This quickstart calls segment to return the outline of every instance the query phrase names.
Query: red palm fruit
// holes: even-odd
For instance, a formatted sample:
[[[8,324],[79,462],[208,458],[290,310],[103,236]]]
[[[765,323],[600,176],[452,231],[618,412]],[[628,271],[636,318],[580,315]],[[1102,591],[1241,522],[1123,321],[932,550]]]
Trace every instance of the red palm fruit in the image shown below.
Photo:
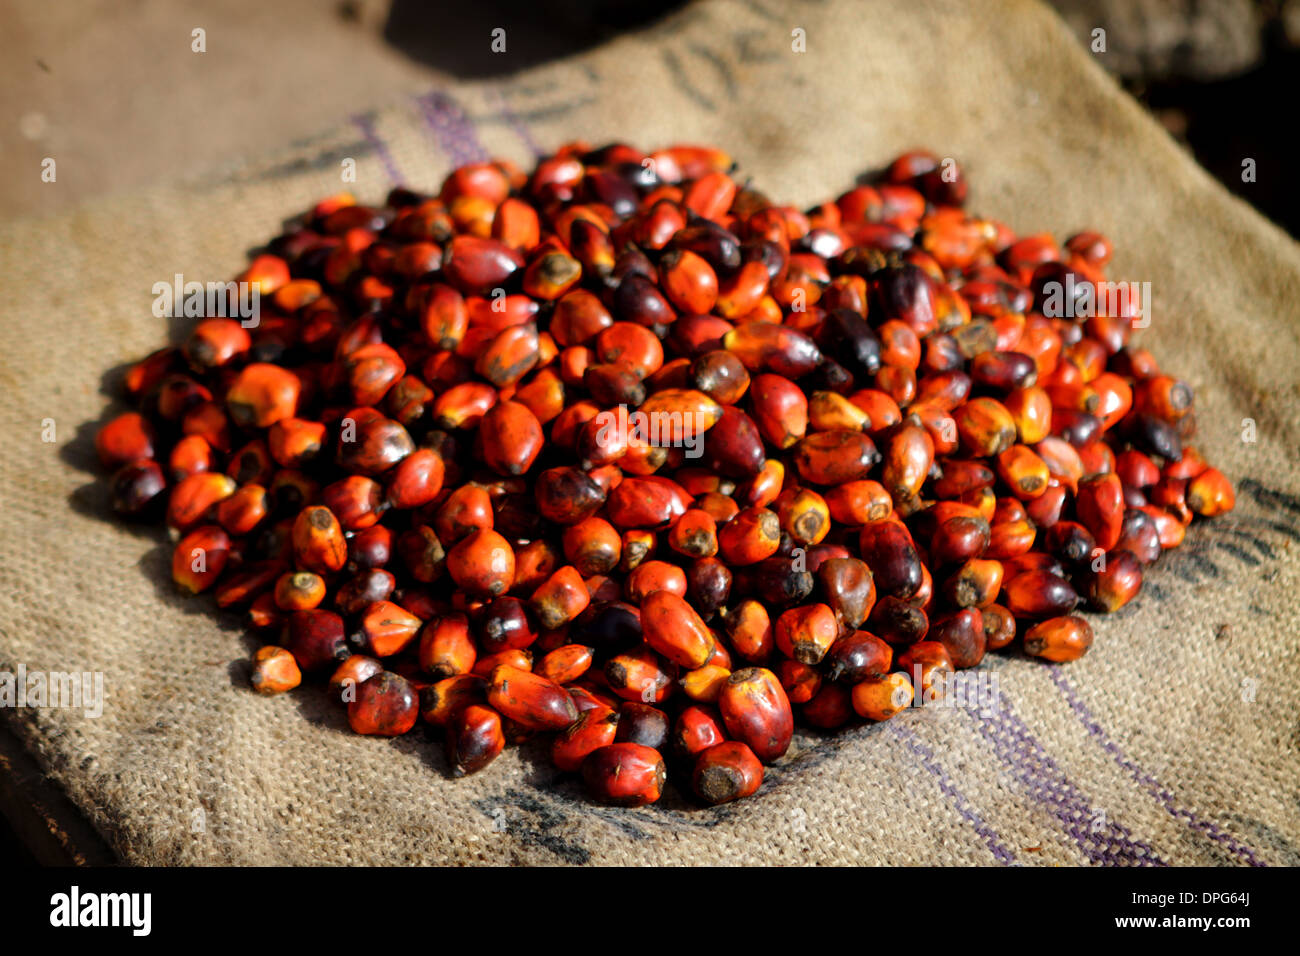
[[[963,563],[943,584],[944,597],[956,608],[978,607],[982,608],[994,602],[1001,590],[1004,574],[1003,565],[996,560],[973,558]]]
[[[582,266],[578,259],[570,255],[558,240],[551,237],[534,250],[522,278],[523,291],[537,301],[554,301],[573,288],[582,277]]]
[[[240,537],[247,535],[254,531],[268,515],[270,506],[269,497],[266,489],[259,484],[244,484],[233,493],[216,504],[215,513],[218,522],[233,536]]]
[[[512,385],[518,382],[539,363],[541,343],[536,325],[530,322],[524,324],[507,327],[490,339],[478,354],[475,364],[475,371],[499,389]]]
[[[790,702],[794,704],[804,704],[811,700],[821,688],[823,681],[823,676],[820,670],[815,666],[792,659],[783,659],[776,664],[775,673]]]
[[[238,487],[235,481],[226,475],[208,472],[201,472],[183,479],[172,488],[167,504],[167,525],[181,532],[188,532],[212,515],[217,504],[234,493]]]
[[[664,589],[650,592],[641,602],[641,619],[643,638],[650,647],[671,661],[689,669],[701,668],[714,654],[714,640],[712,634],[696,612],[683,598]]]
[[[677,483],[657,476],[635,477],[625,477],[610,493],[606,501],[606,518],[618,529],[639,528],[662,529],[667,527],[690,507],[690,497]]]
[[[433,283],[425,291],[419,317],[421,330],[433,346],[443,349],[455,350],[464,337],[469,324],[469,315],[464,297],[458,291],[443,283]]]
[[[669,724],[666,712],[641,701],[624,701],[619,706],[619,721],[614,741],[636,743],[660,751],[668,744]]]
[[[749,390],[751,376],[739,358],[726,350],[712,350],[698,356],[689,364],[689,376],[693,387],[708,395],[715,401],[724,406],[735,405]]]
[[[977,666],[986,652],[986,639],[982,614],[978,608],[970,607],[955,613],[938,617],[931,623],[927,639],[942,644],[947,651],[954,667],[960,669]]]
[[[1232,510],[1235,505],[1235,492],[1230,482],[1218,469],[1208,468],[1190,479],[1186,489],[1186,503],[1192,512],[1203,517],[1212,517]]]
[[[792,381],[779,375],[771,374],[759,374],[753,378],[749,392],[754,421],[764,439],[779,449],[789,448],[805,436],[808,423],[808,403],[803,391]]]
[[[710,805],[718,805],[752,795],[760,788],[763,778],[763,765],[746,744],[736,741],[727,741],[715,745],[701,752],[696,759],[692,775],[692,789],[699,798]]]
[[[281,642],[292,654],[304,672],[330,669],[352,654],[347,644],[347,635],[343,627],[343,618],[331,611],[315,609],[302,611],[295,611],[287,617]]]
[[[929,625],[929,618],[925,611],[908,600],[886,595],[877,600],[866,622],[871,630],[891,645],[906,646],[925,638]]]
[[[940,521],[930,541],[930,557],[937,565],[963,561],[983,555],[991,540],[991,530],[989,524],[982,516],[957,513]]]
[[[476,531],[493,529],[495,517],[491,497],[487,489],[480,484],[466,484],[454,490],[438,504],[432,525],[440,540],[453,545]]]
[[[886,518],[893,512],[892,500],[882,484],[868,479],[844,483],[827,489],[823,495],[831,517],[842,525],[857,526]]]
[[[694,757],[711,747],[724,741],[726,737],[721,716],[714,706],[703,704],[690,704],[682,709],[675,721],[671,739],[671,747],[674,753],[682,757]]]
[[[521,649],[528,648],[538,642],[539,634],[528,613],[525,603],[519,597],[504,595],[474,609],[471,619],[481,650],[486,653],[494,653],[501,650],[513,648]]]
[[[1076,660],[1084,655],[1092,644],[1094,636],[1092,627],[1085,619],[1076,615],[1052,617],[1036,625],[1024,635],[1024,648],[1027,653],[1053,662],[1060,663]]]
[[[1047,489],[1050,475],[1048,465],[1031,449],[1024,445],[1016,444],[1006,449],[997,456],[997,469],[999,477],[1008,485],[1017,496],[1027,500],[1043,494]]]
[[[563,687],[544,677],[509,665],[502,665],[494,669],[490,676],[487,694],[489,704],[506,717],[529,730],[556,730],[565,728],[578,719],[579,713],[571,697]]]
[[[745,508],[718,530],[719,553],[726,563],[733,566],[754,564],[775,554],[780,546],[780,522],[776,513],[767,508]]]
[[[893,652],[889,644],[867,631],[858,630],[841,637],[832,644],[824,659],[827,679],[855,684],[869,677],[880,676],[889,672],[893,658]]]
[[[878,434],[901,423],[902,415],[897,402],[886,393],[878,389],[862,389],[849,396],[850,402],[867,414],[869,422],[865,429],[871,434]]]
[[[979,457],[994,457],[1013,445],[1017,437],[1017,428],[1012,415],[1003,404],[991,398],[975,398],[956,407],[953,413],[961,444],[970,453]]]
[[[471,704],[452,717],[447,727],[447,752],[454,776],[459,777],[479,771],[493,761],[504,748],[505,742],[500,715],[495,710],[481,705]]]
[[[717,553],[718,547],[716,522],[709,513],[697,508],[689,508],[674,524],[668,534],[668,544],[674,551],[687,557],[702,558],[711,557]]]
[[[664,351],[662,343],[652,330],[633,322],[620,321],[612,323],[598,332],[594,345],[595,359],[602,364],[617,364],[629,370],[639,379],[648,379],[661,369],[664,363]]]
[[[828,682],[823,684],[816,695],[801,709],[802,718],[811,726],[824,731],[834,730],[848,723],[853,717],[850,689],[841,684]]]
[[[385,482],[387,503],[392,507],[399,509],[417,508],[434,501],[442,490],[446,471],[442,456],[432,449],[419,449],[409,455],[387,474]]]
[[[507,475],[520,475],[528,471],[541,451],[544,439],[541,423],[528,407],[516,401],[501,401],[484,414],[479,426],[480,449],[484,462],[497,473]]]
[[[641,403],[639,411],[649,417],[650,435],[642,436],[644,440],[657,445],[677,446],[690,445],[718,422],[722,414],[722,406],[703,392],[693,389],[674,389],[670,388],[654,392]]]
[[[280,647],[266,644],[255,653],[251,684],[256,692],[266,695],[276,694],[295,688],[301,683],[302,674],[292,654]]]
[[[879,676],[869,677],[854,685],[851,692],[851,701],[854,711],[863,718],[875,721],[887,720],[911,705],[914,694],[913,685],[906,675],[896,672]]]
[[[485,701],[486,682],[482,677],[470,674],[464,674],[440,680],[420,691],[420,715],[427,722],[435,726],[446,726],[457,712],[467,706]]]
[[[1081,480],[1076,498],[1076,512],[1079,522],[1085,526],[1093,536],[1098,547],[1108,551],[1114,548],[1121,534],[1124,511],[1122,483],[1117,475],[1109,473],[1089,477]]]
[[[749,663],[762,663],[769,659],[775,646],[774,634],[768,611],[762,603],[753,599],[745,599],[728,613],[724,620],[724,626],[733,651]]]
[[[334,603],[340,612],[348,616],[359,615],[371,602],[387,600],[391,596],[396,584],[396,578],[388,571],[374,567],[361,569],[334,592]]]
[[[1135,597],[1141,589],[1143,578],[1142,565],[1129,550],[1118,550],[1107,555],[1104,566],[1090,570],[1082,585],[1083,595],[1096,610],[1112,613],[1122,607]]]
[[[396,673],[385,671],[368,678],[356,687],[356,698],[348,704],[348,722],[356,734],[398,736],[408,732],[414,725],[419,713],[417,692],[407,680]]]
[[[783,755],[789,747],[793,731],[793,716],[789,701],[775,674],[763,668],[753,667],[733,672],[719,694],[717,703],[731,737],[748,744],[760,761],[769,762]]]
[[[826,501],[821,495],[810,489],[801,487],[784,490],[773,503],[782,530],[799,546],[819,544],[831,530],[831,517]]]
[[[643,642],[631,649],[615,655],[606,662],[604,674],[610,690],[623,700],[639,700],[646,703],[660,703],[671,695],[678,668],[666,662]]]
[[[847,631],[856,630],[865,622],[876,602],[876,593],[873,575],[864,561],[850,557],[838,557],[825,560],[817,568],[815,575],[823,597]]]
[[[926,639],[910,645],[898,657],[897,665],[910,679],[914,687],[921,691],[927,703],[933,695],[941,692],[943,684],[954,671],[954,664],[945,645],[941,642]]]
[[[705,466],[711,470],[731,478],[742,479],[752,478],[760,472],[764,463],[763,437],[753,419],[735,406],[723,406],[717,421],[704,436],[702,460]]]
[[[293,542],[294,560],[301,569],[325,575],[342,570],[347,560],[347,543],[339,522],[328,508],[321,506],[312,506],[302,510],[295,520],[293,527]]]
[[[525,672],[531,672],[533,660],[530,650],[516,648],[508,648],[501,651],[480,656],[475,663],[471,674],[487,679],[499,666],[509,666]]]
[[[513,583],[515,571],[515,557],[508,541],[494,530],[481,529],[472,532],[454,546],[447,554],[446,567],[456,584],[472,594],[482,596],[493,596],[504,594]]]
[[[402,425],[370,408],[356,408],[350,410],[340,421],[340,434],[335,461],[345,470],[374,477],[382,474],[401,461],[415,450],[415,445],[409,434]]]
[[[1014,639],[1016,635],[1016,620],[1009,610],[1001,605],[995,603],[981,608],[985,632],[986,650],[991,651],[1000,649],[1009,645]]]
[[[480,382],[465,382],[453,386],[440,394],[435,400],[431,410],[434,423],[439,427],[448,429],[477,427],[483,416],[500,399],[496,388]]]
[[[597,517],[591,517],[565,528],[561,538],[565,558],[578,569],[579,573],[585,576],[607,573],[617,567],[621,554],[622,539],[619,533],[609,522]]]
[[[637,529],[630,529],[623,532],[621,536],[621,555],[619,565],[619,570],[625,573],[633,571],[653,554],[656,542],[656,538],[653,532]]]
[[[591,667],[593,660],[592,648],[579,644],[565,644],[549,652],[537,662],[534,671],[540,675],[562,685],[570,683],[582,677]]]
[[[935,450],[934,443],[926,429],[918,425],[903,425],[893,436],[887,445],[882,468],[881,482],[895,501],[913,498],[919,494],[934,462]]]
[[[737,501],[752,507],[762,508],[773,502],[779,496],[784,484],[786,473],[784,465],[776,459],[767,459],[759,473],[736,487],[734,495]]]
[[[523,255],[504,243],[497,240],[466,235],[455,236],[447,245],[442,268],[443,274],[451,284],[465,294],[486,295],[495,287],[501,286],[524,265]]]
[[[382,343],[371,343],[351,351],[344,360],[343,372],[349,389],[352,403],[357,406],[372,406],[378,404],[392,387],[406,374],[406,366],[400,355],[392,347]]]
[[[823,357],[817,346],[809,336],[787,324],[764,321],[752,321],[740,324],[723,337],[723,348],[737,356],[751,373],[764,371],[791,379],[799,378],[815,369],[822,361]]]
[[[990,528],[989,542],[983,553],[983,557],[1002,561],[1022,555],[1028,552],[1033,545],[1038,531],[1034,524],[1026,520],[999,523]]]
[[[788,657],[805,664],[814,665],[820,662],[826,653],[839,636],[840,624],[833,610],[827,604],[812,604],[787,610],[778,619],[775,626],[775,640],[777,648]]]
[[[576,720],[557,735],[552,742],[551,753],[552,762],[562,771],[571,772],[580,770],[586,758],[596,750],[614,743],[620,719],[617,711],[598,704],[582,712]]]
[[[383,664],[376,659],[360,654],[353,654],[341,662],[332,673],[328,685],[334,699],[345,704],[355,697],[355,687],[370,677],[383,671]]]
[[[870,431],[872,423],[869,415],[845,396],[833,391],[822,390],[813,392],[809,399],[808,410],[809,423],[814,431],[847,430],[859,430]]]
[[[1041,618],[1063,615],[1074,609],[1079,599],[1077,592],[1065,578],[1047,570],[1031,570],[1022,572],[1005,580],[1003,594],[1003,604],[1017,617]]]
[[[105,424],[96,434],[95,444],[98,457],[105,468],[114,470],[134,460],[155,458],[155,430],[150,421],[137,412],[125,412]]]
[[[273,364],[263,363],[249,363],[238,373],[226,391],[226,404],[232,418],[239,426],[247,428],[266,428],[283,419],[292,417],[296,412],[301,391],[301,381],[292,371]]]
[[[174,481],[179,481],[191,475],[219,470],[215,451],[206,439],[198,435],[186,435],[175,444],[168,458],[168,473]],[[147,461],[150,459],[137,459],[137,461]]]
[[[422,624],[421,619],[393,602],[384,600],[371,603],[363,612],[360,627],[360,635],[368,652],[377,657],[388,657],[402,652],[414,642]]]
[[[586,757],[582,765],[582,773],[589,792],[600,802],[625,807],[634,807],[652,803],[659,799],[666,777],[666,768],[657,750],[635,743],[625,742],[611,744],[598,748]]]
[[[321,492],[321,501],[336,517],[344,531],[354,532],[374,526],[379,520],[385,508],[383,487],[370,478],[359,475],[352,475],[326,486]]]
[[[511,588],[511,592],[527,598],[562,564],[562,553],[549,542],[539,539],[522,546],[516,550],[516,568],[515,581]]]
[[[682,312],[694,314],[706,314],[712,311],[718,296],[718,278],[713,269],[705,259],[693,252],[683,249],[674,249],[665,253],[660,259],[659,272],[662,287],[669,301]]]
[[[527,383],[521,386],[515,393],[514,400],[526,406],[543,425],[555,419],[565,408],[565,391],[563,379],[553,367],[546,367],[536,371]]]
[[[326,595],[326,585],[324,579],[313,573],[307,572],[283,573],[276,581],[274,588],[274,598],[277,606],[280,610],[288,612],[310,610],[318,607]]]
[[[913,596],[922,585],[923,565],[907,528],[898,520],[884,519],[864,524],[859,535],[859,544],[861,557],[873,574],[878,594],[907,598]]]
[[[179,541],[173,550],[172,563],[172,576],[175,583],[184,590],[194,594],[199,593],[213,586],[226,566],[232,546],[231,540],[223,528],[213,525],[206,525],[194,529]]]
[[[576,617],[590,604],[590,595],[578,570],[569,564],[558,569],[534,591],[529,603],[542,627],[550,629],[557,628]]]
[[[859,431],[838,430],[814,433],[803,438],[795,447],[794,461],[800,477],[814,485],[836,485],[865,478],[881,457],[870,437]]]
[[[1140,564],[1150,564],[1160,556],[1161,548],[1158,528],[1149,515],[1140,509],[1128,508],[1125,512],[1120,538],[1116,545],[1116,550],[1131,552]]]

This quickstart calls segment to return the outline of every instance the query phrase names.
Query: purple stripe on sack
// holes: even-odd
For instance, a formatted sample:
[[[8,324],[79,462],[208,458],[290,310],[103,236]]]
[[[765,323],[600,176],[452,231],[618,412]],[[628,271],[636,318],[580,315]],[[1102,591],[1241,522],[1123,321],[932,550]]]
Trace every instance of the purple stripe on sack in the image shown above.
[[[505,94],[501,89],[493,92],[492,97],[499,107],[502,118],[535,158],[541,158],[544,154],[542,147],[533,136],[530,129],[511,108]]]
[[[473,124],[460,104],[450,95],[441,91],[435,91],[415,99],[423,117],[443,153],[457,166],[486,161],[489,156],[479,140]]]
[[[351,121],[360,131],[363,137],[375,152],[383,165],[391,183],[401,183],[401,175],[386,144],[378,133],[373,116],[359,114],[351,117]]]
[[[891,720],[885,724],[914,755],[925,769],[934,776],[940,789],[949,799],[957,811],[984,841],[997,860],[1005,865],[1015,862],[1015,856],[1002,842],[999,836],[970,805],[965,797],[952,781],[946,772],[937,762],[932,751],[918,740],[912,731]]]
[[[1137,765],[1105,732],[1065,678],[1054,667],[1050,673],[1051,678],[1092,737],[1120,766],[1173,816],[1245,860],[1252,866],[1267,866],[1255,856],[1251,848],[1239,842],[1210,821],[1202,819],[1190,810],[1177,806],[1174,794],[1162,785],[1150,774]]]
[[[988,717],[976,715],[974,724],[1032,798],[1048,807],[1066,832],[1094,864],[1165,866],[1152,846],[1134,838],[1129,830],[1092,806],[1085,795],[1072,783],[1026,726],[1012,711],[1003,693],[996,714]]]

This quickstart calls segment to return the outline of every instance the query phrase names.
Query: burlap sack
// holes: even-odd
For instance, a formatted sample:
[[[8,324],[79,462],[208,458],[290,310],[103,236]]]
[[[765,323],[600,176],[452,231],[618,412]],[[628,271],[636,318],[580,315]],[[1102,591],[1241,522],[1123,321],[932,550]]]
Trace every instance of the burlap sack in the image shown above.
[[[439,90],[213,180],[100,203],[79,213],[0,228],[0,271],[8,337],[3,351],[0,669],[104,671],[108,694],[102,718],[48,708],[11,711],[9,721],[126,862],[139,863],[1293,864],[1300,862],[1296,735],[1300,482],[1295,474],[1300,253],[1291,241],[1208,178],[1036,3],[792,4],[718,0],[689,8],[651,31],[511,80]],[[995,654],[986,666],[1000,679],[997,707],[913,710],[885,724],[826,738],[802,735],[754,800],[706,811],[673,799],[634,811],[594,808],[534,750],[510,751],[479,777],[449,780],[439,741],[416,734],[393,741],[356,737],[317,688],[263,700],[247,689],[248,642],[235,619],[214,619],[209,600],[181,600],[167,580],[168,548],[160,533],[125,531],[108,520],[89,439],[105,410],[102,373],[159,346],[168,331],[150,316],[151,284],[172,277],[223,279],[286,216],[338,188],[341,158],[359,159],[361,195],[378,200],[394,178],[433,188],[451,165],[496,153],[522,160],[572,137],[654,144],[693,140],[725,144],[764,191],[800,204],[835,195],[903,149],[921,144],[963,160],[973,182],[972,207],[1024,231],[1099,228],[1116,240],[1115,277],[1152,282],[1155,312],[1144,343],[1196,388],[1201,449],[1239,483],[1237,511],[1193,529],[1185,545],[1152,568],[1141,602],[1097,623],[1097,643],[1084,661],[1060,668]],[[58,441],[42,443],[42,420],[54,419]],[[804,30],[807,52],[793,52],[794,30]]]

